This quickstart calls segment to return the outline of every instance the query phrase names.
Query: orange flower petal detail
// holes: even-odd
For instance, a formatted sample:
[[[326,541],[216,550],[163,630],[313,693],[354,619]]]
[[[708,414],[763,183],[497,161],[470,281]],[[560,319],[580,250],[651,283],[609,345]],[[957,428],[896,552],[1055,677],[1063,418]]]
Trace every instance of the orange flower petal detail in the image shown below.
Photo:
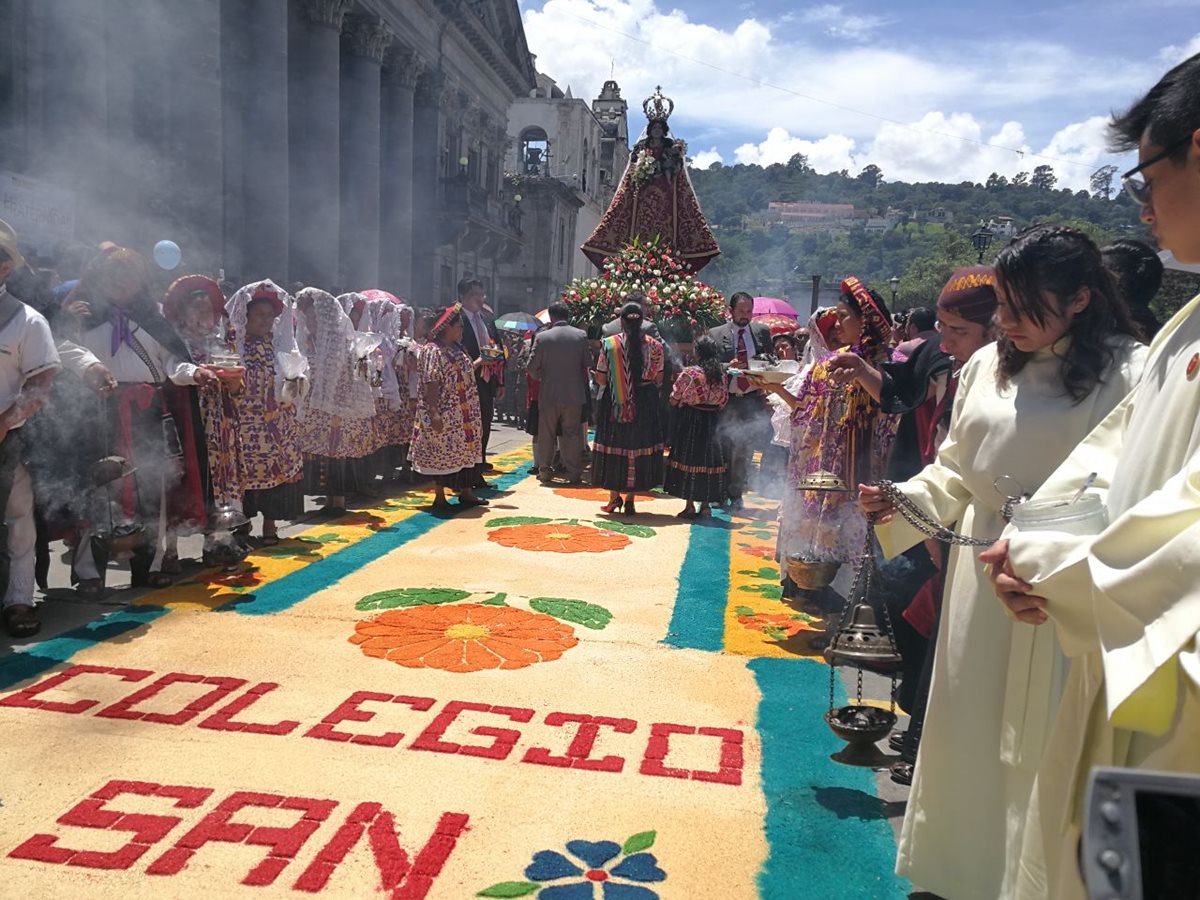
[[[622,549],[630,544],[630,538],[626,535],[605,531],[586,525],[551,524],[518,525],[502,527],[489,532],[488,539],[502,545],[532,551],[569,553],[584,552],[603,552]]]
[[[426,605],[386,611],[375,619],[357,623],[355,632],[350,638],[367,656],[386,659],[402,666],[413,668],[434,668],[455,672],[468,672],[492,669],[514,669],[556,659],[578,642],[571,627],[550,616],[510,607],[486,607],[476,603],[443,606]]]

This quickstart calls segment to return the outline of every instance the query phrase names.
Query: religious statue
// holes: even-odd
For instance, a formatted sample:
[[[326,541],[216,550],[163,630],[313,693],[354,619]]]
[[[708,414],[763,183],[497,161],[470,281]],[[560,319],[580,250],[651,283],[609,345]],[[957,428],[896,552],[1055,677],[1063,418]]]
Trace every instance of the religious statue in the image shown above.
[[[636,239],[648,244],[656,240],[670,247],[678,258],[688,264],[693,272],[698,271],[721,251],[704,217],[687,173],[685,142],[670,137],[668,119],[674,109],[674,102],[663,95],[660,87],[642,104],[648,124],[631,151],[629,162],[607,211],[592,234],[582,247],[582,252],[600,269],[606,258],[618,254]]]

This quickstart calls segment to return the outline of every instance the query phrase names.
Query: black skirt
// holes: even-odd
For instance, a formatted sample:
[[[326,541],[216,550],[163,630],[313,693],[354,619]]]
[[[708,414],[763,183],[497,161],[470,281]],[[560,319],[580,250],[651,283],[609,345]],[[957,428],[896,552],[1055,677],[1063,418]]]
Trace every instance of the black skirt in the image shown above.
[[[706,503],[723,503],[727,496],[727,467],[717,433],[719,411],[714,408],[704,408],[682,405],[674,410],[674,429],[671,442],[671,451],[666,463],[665,492],[685,500]]]
[[[618,492],[648,491],[662,484],[664,476],[663,455],[664,444],[658,386],[650,382],[640,384],[635,393],[636,416],[632,422],[617,422],[613,415],[611,393],[606,388],[600,400],[592,459],[591,479],[594,486]]]
[[[246,490],[243,502],[243,511],[247,517],[253,518],[260,513],[266,518],[275,520],[298,521],[304,514],[304,487],[301,481],[277,485],[268,489]]]

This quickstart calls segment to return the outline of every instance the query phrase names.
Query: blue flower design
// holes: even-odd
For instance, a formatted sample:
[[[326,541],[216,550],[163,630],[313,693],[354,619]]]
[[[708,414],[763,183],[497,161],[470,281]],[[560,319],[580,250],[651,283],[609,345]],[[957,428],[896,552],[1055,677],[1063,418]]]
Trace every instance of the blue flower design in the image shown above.
[[[563,882],[542,887],[537,894],[538,900],[659,900],[659,893],[643,885],[666,880],[666,872],[659,868],[656,857],[652,853],[638,852],[622,856],[622,845],[611,841],[572,840],[566,844],[567,854],[551,850],[537,851],[523,875],[532,882]]]

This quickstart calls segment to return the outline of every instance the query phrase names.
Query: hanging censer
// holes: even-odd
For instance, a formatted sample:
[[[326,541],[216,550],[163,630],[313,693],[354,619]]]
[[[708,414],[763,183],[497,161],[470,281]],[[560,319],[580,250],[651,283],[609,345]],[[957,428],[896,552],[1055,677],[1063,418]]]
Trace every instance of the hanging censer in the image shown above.
[[[887,735],[896,723],[896,697],[898,686],[898,675],[902,660],[898,650],[886,605],[882,605],[883,624],[881,628],[869,599],[875,568],[874,556],[875,538],[873,519],[869,519],[866,540],[853,583],[832,641],[823,652],[829,667],[829,709],[824,718],[832,731],[855,750],[864,750]],[[863,702],[863,670],[891,676],[889,706],[885,709]],[[835,682],[837,667],[857,668],[857,684],[854,703],[835,708]]]
[[[819,502],[807,497],[801,500],[806,503],[820,502],[823,511],[827,503],[826,494],[850,494],[852,481],[851,466],[844,449],[835,441],[824,439],[804,461],[805,472],[796,479],[795,486],[797,491],[820,495]],[[841,561],[824,559],[810,549],[808,553],[804,550],[787,552],[784,559],[788,576],[801,590],[816,591],[830,586],[841,567]],[[845,407],[845,392],[835,391],[831,385],[825,384],[820,435],[834,434]]]
[[[887,735],[896,723],[896,698],[901,658],[896,646],[894,633],[886,603],[878,604],[883,616],[883,628],[879,626],[874,605],[870,603],[871,584],[875,570],[875,547],[874,516],[869,516],[866,541],[855,579],[832,641],[823,653],[830,669],[829,709],[824,719],[837,736],[861,752]],[[921,532],[942,542],[967,546],[991,546],[996,538],[980,539],[961,534],[936,522],[910,500],[889,481],[883,480],[875,483],[908,523]],[[863,702],[863,670],[890,676],[889,706],[885,709]],[[835,708],[835,671],[840,665],[858,669],[855,703]],[[1015,507],[1029,496],[1011,476],[999,476],[993,484],[1005,500],[1000,513],[1005,522],[1010,521]]]
[[[107,558],[113,560],[130,559],[134,550],[146,543],[147,535],[145,526],[134,518],[127,518],[122,507],[112,496],[112,485],[134,474],[137,470],[123,456],[111,455],[109,433],[109,420],[101,398],[99,418],[102,424],[102,439],[105,456],[92,465],[90,472],[95,491],[103,490],[106,508],[107,528],[98,527],[93,540],[102,547]],[[133,501],[135,509],[140,507],[136,478],[133,483]],[[94,503],[99,498],[93,493]],[[120,510],[119,522],[116,510]]]

